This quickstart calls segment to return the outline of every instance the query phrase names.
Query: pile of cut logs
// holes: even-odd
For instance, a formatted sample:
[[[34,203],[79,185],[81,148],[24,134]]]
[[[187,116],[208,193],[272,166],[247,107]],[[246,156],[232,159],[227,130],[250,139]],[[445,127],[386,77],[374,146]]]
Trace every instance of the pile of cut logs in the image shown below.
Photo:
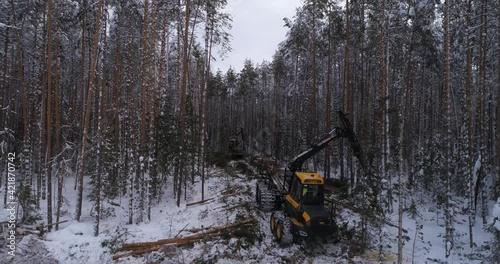
[[[181,246],[195,243],[203,239],[213,237],[217,237],[227,233],[238,228],[251,226],[254,220],[248,220],[228,225],[211,228],[202,233],[184,237],[177,238],[177,237],[165,239],[149,242],[127,243],[122,244],[121,248],[117,249],[117,251],[128,251],[127,253],[123,253],[117,254],[113,256],[113,261],[123,257],[132,256],[136,256],[160,250],[162,248],[168,246]],[[201,230],[205,228],[197,229],[192,229],[185,230],[191,232],[195,232]]]
[[[15,228],[15,235],[16,237],[28,235],[28,234],[41,235],[45,232],[47,227],[67,222],[68,220],[58,222],[47,225],[44,225],[43,223],[31,225],[19,225],[21,226]],[[10,222],[1,222],[0,225],[0,232],[4,240],[7,240],[8,235],[10,234],[9,223]]]

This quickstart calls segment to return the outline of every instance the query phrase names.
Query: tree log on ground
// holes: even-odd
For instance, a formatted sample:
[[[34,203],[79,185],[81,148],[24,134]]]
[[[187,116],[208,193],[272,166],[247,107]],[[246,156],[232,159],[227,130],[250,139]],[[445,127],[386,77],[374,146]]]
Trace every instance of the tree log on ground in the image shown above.
[[[124,243],[121,248],[117,249],[117,251],[132,251],[127,253],[117,254],[113,256],[113,261],[123,257],[132,256],[136,256],[155,251],[159,250],[163,246],[168,244],[177,246],[181,246],[194,243],[206,238],[219,236],[223,234],[223,231],[226,231],[237,228],[251,225],[254,220],[249,220],[237,223],[213,228],[206,231],[206,232],[185,237],[177,238],[173,238],[163,239],[151,242]]]

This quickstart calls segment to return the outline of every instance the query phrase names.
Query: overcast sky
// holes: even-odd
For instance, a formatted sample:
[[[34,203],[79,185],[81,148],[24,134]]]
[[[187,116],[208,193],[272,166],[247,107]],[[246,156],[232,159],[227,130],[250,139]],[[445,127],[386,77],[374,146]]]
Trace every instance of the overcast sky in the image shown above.
[[[233,21],[230,33],[232,36],[231,45],[232,51],[228,53],[223,61],[216,57],[218,61],[213,62],[211,67],[215,72],[219,67],[224,74],[231,66],[237,73],[242,69],[244,60],[247,58],[251,59],[255,64],[260,63],[264,60],[268,61],[272,61],[272,57],[279,43],[284,40],[288,28],[285,28],[283,18],[286,17],[291,19],[295,14],[295,9],[301,5],[301,0],[228,0],[228,4],[226,8],[226,12],[232,15]],[[217,51],[213,54],[217,57]]]

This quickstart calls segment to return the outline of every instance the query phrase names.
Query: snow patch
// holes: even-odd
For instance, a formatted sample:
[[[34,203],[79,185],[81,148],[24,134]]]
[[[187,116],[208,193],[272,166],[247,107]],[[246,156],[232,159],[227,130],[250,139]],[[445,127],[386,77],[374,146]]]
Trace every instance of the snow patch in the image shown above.
[[[88,263],[105,263],[104,258],[106,251],[101,245],[104,235],[96,237],[93,236],[93,223],[81,223],[73,220],[68,227],[47,234],[45,245],[46,245],[48,250],[62,263],[73,263],[77,264],[79,263],[83,264]]]
[[[497,200],[497,202],[494,206],[492,212],[492,214],[494,226],[500,233],[500,196]]]

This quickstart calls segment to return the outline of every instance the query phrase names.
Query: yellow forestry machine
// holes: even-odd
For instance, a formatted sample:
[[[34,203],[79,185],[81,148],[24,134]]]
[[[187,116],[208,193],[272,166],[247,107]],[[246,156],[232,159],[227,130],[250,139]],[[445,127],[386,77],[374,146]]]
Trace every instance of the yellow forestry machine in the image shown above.
[[[338,112],[342,127],[336,127],[318,142],[305,151],[294,157],[288,165],[284,172],[268,173],[262,173],[256,187],[256,204],[262,211],[273,211],[270,218],[270,228],[278,243],[284,245],[298,240],[316,236],[331,236],[337,232],[337,225],[325,205],[325,182],[322,176],[316,172],[302,171],[301,167],[304,162],[322,150],[329,144],[337,141],[342,138],[347,138],[354,153],[363,167],[362,151],[359,143],[346,116],[342,111]]]

